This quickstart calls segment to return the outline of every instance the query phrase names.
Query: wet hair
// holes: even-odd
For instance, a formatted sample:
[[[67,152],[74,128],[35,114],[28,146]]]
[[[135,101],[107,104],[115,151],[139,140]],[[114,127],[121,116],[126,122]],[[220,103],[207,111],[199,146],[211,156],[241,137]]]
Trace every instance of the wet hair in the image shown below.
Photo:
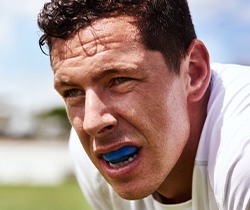
[[[192,40],[196,38],[195,30],[192,21],[188,5],[187,0],[51,0],[51,2],[45,3],[43,8],[38,16],[38,25],[43,33],[39,40],[39,44],[42,49],[43,44],[47,44],[50,51],[53,45],[53,38],[67,39],[73,36],[81,29],[89,25],[98,19],[109,17],[113,17],[122,15],[126,15],[134,17],[136,21],[135,23],[140,33],[142,42],[146,47],[146,49],[160,51],[163,55],[168,66],[178,72],[182,58],[184,57],[189,46]]]

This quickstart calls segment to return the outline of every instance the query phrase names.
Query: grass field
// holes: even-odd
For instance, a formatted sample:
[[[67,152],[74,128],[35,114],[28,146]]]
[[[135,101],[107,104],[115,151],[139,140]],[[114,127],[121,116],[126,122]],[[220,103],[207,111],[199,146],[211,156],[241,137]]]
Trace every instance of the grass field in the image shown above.
[[[86,202],[81,192],[79,187],[74,179],[69,180],[62,184],[57,186],[0,186],[0,210],[91,210],[91,209]]]

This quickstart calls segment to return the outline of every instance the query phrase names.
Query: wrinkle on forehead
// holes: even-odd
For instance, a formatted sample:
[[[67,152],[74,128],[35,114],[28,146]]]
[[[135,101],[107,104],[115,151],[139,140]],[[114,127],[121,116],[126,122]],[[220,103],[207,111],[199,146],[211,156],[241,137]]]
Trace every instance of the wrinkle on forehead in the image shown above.
[[[56,38],[53,40],[53,44],[51,52],[51,61],[52,65],[60,61],[61,62],[68,59],[72,59],[79,56],[90,57],[107,50],[112,49],[120,45],[120,42],[126,40],[131,40],[131,36],[135,40],[139,41],[139,34],[137,29],[132,22],[133,18],[126,16],[125,19],[122,15],[121,17],[115,17],[103,19],[98,20],[91,25],[78,31],[75,35],[67,40],[60,39]],[[119,19],[125,20],[121,22],[116,20]],[[126,26],[126,31],[123,31],[124,26]]]

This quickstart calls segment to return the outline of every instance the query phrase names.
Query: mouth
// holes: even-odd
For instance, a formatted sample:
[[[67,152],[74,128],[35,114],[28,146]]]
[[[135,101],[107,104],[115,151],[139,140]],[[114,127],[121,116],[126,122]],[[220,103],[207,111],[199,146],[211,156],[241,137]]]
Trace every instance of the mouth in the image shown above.
[[[123,167],[134,161],[138,156],[139,150],[139,148],[134,146],[125,146],[117,150],[106,153],[103,154],[103,159],[108,163],[111,168],[116,168]]]

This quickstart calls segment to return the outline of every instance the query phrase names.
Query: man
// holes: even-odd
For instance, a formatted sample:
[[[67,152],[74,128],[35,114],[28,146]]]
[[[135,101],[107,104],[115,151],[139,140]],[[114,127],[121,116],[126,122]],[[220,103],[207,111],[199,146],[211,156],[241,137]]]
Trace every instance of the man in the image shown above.
[[[38,24],[44,33],[40,39],[40,46],[45,44],[49,45],[51,63],[54,73],[55,88],[64,98],[69,119],[74,129],[71,136],[70,147],[75,163],[78,181],[87,199],[94,209],[144,210],[163,209],[250,209],[250,128],[250,68],[233,65],[215,65],[210,70],[209,55],[203,43],[196,36],[186,0],[105,0],[53,0],[49,3],[46,3],[38,18]]]

